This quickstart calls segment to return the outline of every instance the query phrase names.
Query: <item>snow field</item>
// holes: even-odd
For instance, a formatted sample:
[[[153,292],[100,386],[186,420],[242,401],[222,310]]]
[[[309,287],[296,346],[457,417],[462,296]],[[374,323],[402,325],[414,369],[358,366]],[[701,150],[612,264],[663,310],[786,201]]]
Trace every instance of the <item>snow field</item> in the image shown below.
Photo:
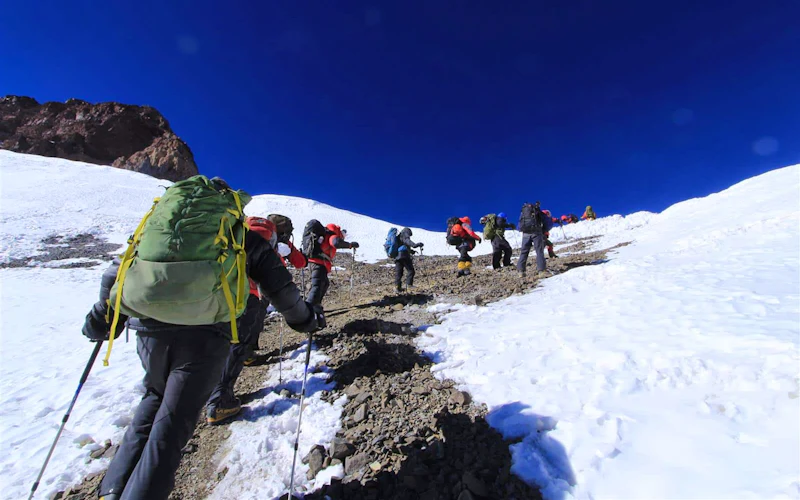
[[[243,406],[242,415],[229,425],[232,434],[215,457],[219,469],[227,468],[228,472],[216,486],[209,499],[245,498],[276,498],[289,490],[293,449],[300,409],[299,403],[305,359],[306,346],[302,346],[291,352],[284,352],[283,383],[279,383],[279,365],[274,365],[264,383],[263,396]],[[312,348],[307,384],[294,485],[295,491],[308,491],[330,483],[331,477],[344,477],[342,464],[322,470],[312,482],[305,477],[309,466],[301,463],[303,457],[316,444],[328,445],[340,427],[340,419],[346,396],[341,397],[330,405],[321,399],[322,391],[334,389],[335,383],[326,384],[329,372],[324,366],[327,357]],[[286,398],[278,394],[284,387],[298,397]]]
[[[512,447],[515,474],[541,487],[546,498],[800,498],[800,280],[800,167],[794,166],[764,174],[718,194],[672,207],[638,228],[607,232],[598,247],[625,241],[635,242],[614,252],[607,263],[579,268],[549,279],[532,292],[482,307],[468,306],[446,315],[443,324],[429,328],[419,342],[438,362],[433,368],[440,376],[452,378],[492,410],[488,421],[507,436],[522,439]]]
[[[436,360],[433,370],[454,379],[492,410],[488,421],[507,436],[521,439],[512,448],[515,473],[540,486],[548,498],[800,498],[800,167],[795,165],[746,180],[721,193],[675,205],[660,214],[640,213],[581,222],[551,232],[551,239],[561,247],[579,238],[594,237],[590,250],[634,242],[611,253],[607,262],[575,269],[546,280],[531,293],[479,308],[460,304],[433,306],[445,322],[428,328],[419,343]],[[0,269],[0,447],[0,487],[7,498],[26,497],[56,433],[93,346],[80,333],[84,318],[97,296],[104,265],[86,269],[49,269],[47,263],[35,268]],[[45,236],[90,233],[121,245],[167,182],[118,169],[0,151],[0,261],[32,256]],[[287,488],[299,401],[279,397],[271,388],[299,391],[305,354],[302,348],[285,355],[283,387],[277,383],[276,366],[270,372],[262,395],[245,407],[243,417],[230,425],[232,434],[217,456],[219,470],[229,469],[212,496],[218,498],[280,495]],[[118,443],[142,394],[142,372],[133,342],[124,343],[124,334],[116,341],[109,368],[97,361],[62,436],[35,498],[44,498],[107,466],[108,459],[88,460],[88,454],[107,438]],[[297,242],[308,218],[339,222],[359,244],[358,260],[381,260],[388,223],[297,198],[258,195],[246,210],[255,216],[278,212],[294,218]],[[326,377],[323,355],[313,350],[308,399],[300,443],[301,456],[315,443],[328,443],[336,431],[343,398],[330,405],[320,400]],[[426,242],[425,255],[456,255],[442,234],[414,229],[414,240]],[[331,467],[311,482],[305,479],[306,466],[297,461],[296,489],[308,490],[342,471]],[[473,254],[488,253],[491,247],[484,242]],[[508,232],[509,242],[519,243],[518,233]]]
[[[94,269],[0,269],[0,448],[6,451],[0,459],[0,479],[4,498],[26,498],[56,434],[95,344],[80,334],[86,313],[99,292],[99,283],[104,267]],[[109,367],[103,367],[104,345],[82,390],[37,492],[36,498],[47,498],[57,491],[80,482],[86,474],[106,469],[109,459],[89,460],[89,454],[107,439],[118,444],[144,391],[141,380],[144,373],[135,350],[135,336],[126,344],[124,332],[115,342]],[[97,444],[80,445],[89,437]]]

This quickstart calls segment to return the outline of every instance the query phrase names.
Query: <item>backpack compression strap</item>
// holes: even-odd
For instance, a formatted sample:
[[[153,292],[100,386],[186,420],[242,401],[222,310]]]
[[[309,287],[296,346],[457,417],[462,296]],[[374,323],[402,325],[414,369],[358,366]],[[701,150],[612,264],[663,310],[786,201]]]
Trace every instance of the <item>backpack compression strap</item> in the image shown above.
[[[152,206],[142,219],[132,236],[128,240],[128,247],[122,257],[121,263],[117,273],[116,282],[119,283],[114,308],[114,314],[110,329],[108,347],[106,355],[103,361],[103,366],[108,366],[111,352],[115,336],[110,332],[115,332],[119,321],[122,292],[127,271],[133,261],[136,252],[136,248],[140,241],[144,226],[147,221],[153,212],[161,197],[155,198]],[[106,314],[106,321],[108,324],[111,305],[109,300],[108,303],[109,309]]]
[[[239,344],[237,324],[237,312],[244,310],[247,283],[245,279],[246,269],[246,253],[244,247],[247,227],[238,193],[231,191],[237,207],[236,211],[229,209],[228,212],[238,218],[243,224],[241,243],[236,243],[234,229],[228,222],[228,229],[231,236],[229,240],[225,234],[225,227],[226,217],[222,217],[218,234],[215,240],[216,244],[222,243],[226,249],[232,248],[236,255],[235,267],[238,271],[237,280],[237,291],[236,304],[234,302],[228,281],[228,276],[222,267],[221,282],[225,298],[228,305],[231,325],[232,343]],[[228,253],[224,251],[218,258],[220,265],[227,259]],[[234,266],[229,273],[233,271]]]

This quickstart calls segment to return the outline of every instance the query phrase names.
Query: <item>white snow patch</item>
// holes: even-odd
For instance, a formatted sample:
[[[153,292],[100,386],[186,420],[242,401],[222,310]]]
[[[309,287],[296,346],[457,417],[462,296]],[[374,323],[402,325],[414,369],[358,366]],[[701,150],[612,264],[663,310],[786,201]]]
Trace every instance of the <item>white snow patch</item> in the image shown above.
[[[749,179],[721,193],[680,203],[656,215],[601,219],[567,227],[584,235],[605,224],[598,248],[626,240],[635,242],[612,253],[607,263],[578,268],[549,279],[532,292],[478,308],[470,306],[451,313],[417,341],[438,363],[432,368],[439,376],[452,378],[490,408],[489,422],[507,437],[522,439],[512,447],[515,474],[541,487],[546,498],[800,498],[800,387],[800,166],[792,166]]]
[[[286,360],[283,364],[283,383],[279,383],[279,365],[273,367],[264,383],[263,395],[243,408],[243,415],[229,425],[232,435],[216,456],[219,470],[227,466],[228,471],[223,480],[218,483],[209,498],[275,498],[288,491],[296,428],[299,416],[299,395],[301,391],[306,348],[302,346],[284,356]],[[315,444],[327,446],[335,436],[346,397],[341,397],[331,405],[321,399],[322,391],[334,389],[335,383],[325,383],[331,371],[323,366],[328,357],[312,349],[295,477],[295,491],[308,491],[322,486],[341,471],[334,468],[320,472],[313,482],[306,479],[307,466],[300,461]],[[298,397],[285,398],[277,394],[285,387]]]

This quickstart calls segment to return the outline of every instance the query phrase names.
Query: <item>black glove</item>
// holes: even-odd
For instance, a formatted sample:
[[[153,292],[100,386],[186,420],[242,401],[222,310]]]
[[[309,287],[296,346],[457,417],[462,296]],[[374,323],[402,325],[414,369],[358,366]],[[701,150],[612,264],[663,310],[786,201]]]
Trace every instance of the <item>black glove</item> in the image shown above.
[[[423,246],[424,248],[424,243],[421,242],[417,244],[416,247],[422,248]]]
[[[352,242],[351,244],[351,248],[355,249],[359,248],[359,246],[358,242]]]
[[[320,305],[314,305],[313,308],[317,325],[318,330],[324,329],[327,325],[326,319],[325,319],[323,307]]]
[[[82,331],[83,335],[95,342],[109,340],[109,335],[110,325],[106,320],[105,316],[106,312],[101,302],[97,302],[87,315]],[[125,327],[125,323],[126,317],[121,315],[117,325],[117,330],[115,333],[115,339],[121,334]],[[111,310],[110,318],[113,318],[113,310]]]
[[[516,228],[515,224],[511,223],[509,225],[512,230],[516,230]]]

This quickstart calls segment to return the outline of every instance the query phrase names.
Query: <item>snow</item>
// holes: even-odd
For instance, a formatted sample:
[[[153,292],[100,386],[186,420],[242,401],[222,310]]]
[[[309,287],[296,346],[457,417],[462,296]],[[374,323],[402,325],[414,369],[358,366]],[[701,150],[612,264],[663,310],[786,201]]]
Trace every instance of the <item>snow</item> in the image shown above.
[[[5,498],[22,498],[28,494],[70,402],[93,346],[79,333],[87,311],[96,300],[104,264],[89,268],[53,269],[54,265],[83,262],[87,259],[66,259],[55,262],[31,263],[38,267],[0,268],[0,447],[7,452],[0,456],[0,484]],[[0,263],[37,255],[45,237],[56,235],[74,236],[88,233],[122,245],[157,196],[171,183],[120,169],[58,159],[0,151]],[[109,368],[97,361],[81,393],[35,496],[46,499],[53,493],[80,482],[86,474],[106,469],[109,459],[89,460],[89,453],[107,439],[118,443],[143,393],[142,372],[132,334],[130,344],[121,337],[116,341]],[[248,496],[253,471],[262,466],[272,480],[258,484],[258,492],[275,492],[287,486],[292,457],[285,456],[293,443],[298,410],[297,406],[270,392],[246,406],[244,414],[258,416],[252,422],[246,419],[233,423],[230,448],[219,456],[220,466],[231,468],[224,481],[225,487]],[[342,401],[331,405],[320,400],[323,372],[310,375],[310,391],[301,436],[301,451],[309,448],[311,442],[327,443],[338,428]],[[304,354],[286,353],[284,386],[299,390]],[[342,473],[331,468],[312,482],[305,479],[306,466],[298,462],[295,485],[299,491],[321,485],[322,478]],[[312,365],[325,362],[323,357],[313,350]],[[264,386],[275,385],[273,372]],[[335,219],[335,208],[325,213]],[[260,449],[248,448],[259,442]],[[286,213],[279,205],[275,211]]]
[[[430,327],[418,343],[438,362],[433,368],[438,376],[452,378],[491,409],[488,421],[507,437],[521,440],[512,446],[513,472],[541,487],[546,498],[800,498],[800,166],[784,168],[744,181],[720,193],[674,205],[660,214],[635,214],[624,219],[612,217],[565,227],[571,237],[601,235],[594,248],[605,248],[621,242],[634,242],[611,253],[607,262],[578,268],[548,279],[531,292],[482,307],[466,306],[444,316],[443,324]]]
[[[596,265],[577,268],[544,281],[533,292],[482,307],[460,304],[438,304],[430,309],[444,322],[427,328],[418,342],[435,360],[436,375],[452,378],[490,408],[489,422],[509,438],[520,439],[512,448],[515,474],[540,486],[549,498],[800,498],[800,165],[751,178],[721,193],[680,203],[659,214],[641,212],[624,217],[616,215],[554,229],[550,238],[561,247],[586,237],[592,250],[630,242]],[[97,297],[103,266],[59,270],[45,262],[29,267],[0,269],[0,449],[0,481],[4,498],[26,497],[57,431],[93,347],[79,332],[86,313]],[[0,262],[34,256],[46,236],[90,234],[121,245],[167,182],[113,168],[0,151]],[[228,470],[212,497],[275,497],[287,487],[299,404],[275,393],[284,387],[299,392],[305,355],[303,347],[285,354],[284,384],[277,383],[276,366],[268,374],[262,395],[247,405],[242,418],[229,425],[232,434],[215,457],[217,470]],[[44,498],[107,466],[108,459],[88,460],[89,452],[107,439],[118,442],[142,394],[142,372],[133,342],[124,343],[124,334],[116,343],[109,368],[97,361],[61,438],[35,498]],[[358,260],[382,260],[384,235],[393,224],[299,198],[261,194],[245,210],[251,215],[285,214],[294,220],[296,242],[308,218],[339,223],[360,245]],[[300,444],[301,456],[312,444],[329,442],[338,428],[343,398],[330,404],[320,400],[327,376],[324,356],[314,349]],[[414,229],[414,240],[426,242],[425,255],[456,255],[440,233]],[[304,492],[342,474],[341,467],[328,469],[309,482],[298,459],[295,487]],[[509,232],[510,242],[520,241],[516,232]],[[490,252],[486,242],[475,253]],[[73,258],[56,264],[84,262]]]
[[[264,396],[248,404],[241,419],[229,424],[232,434],[216,457],[219,470],[229,470],[208,498],[215,499],[240,498],[275,498],[288,491],[296,427],[299,416],[299,403],[306,349],[305,345],[286,355],[287,362],[283,363],[283,383],[279,383],[279,366],[274,366],[264,384]],[[295,477],[295,491],[317,488],[330,483],[332,477],[344,477],[342,466],[331,467],[320,472],[313,482],[306,479],[307,466],[301,463],[302,456],[316,444],[328,445],[335,437],[346,396],[340,398],[331,405],[321,400],[322,391],[334,389],[335,384],[325,384],[330,372],[323,365],[328,358],[314,349],[312,353],[304,403],[303,420]],[[280,397],[278,393],[284,388],[289,389],[297,398]]]
[[[293,236],[295,243],[302,241],[302,234],[305,223],[311,219],[317,219],[323,224],[334,223],[347,231],[347,241],[358,241],[360,246],[356,251],[356,257],[358,261],[375,262],[387,258],[383,246],[389,229],[395,227],[399,230],[406,226],[398,222],[391,223],[337,208],[308,199],[278,195],[256,195],[246,208],[247,214],[265,216],[276,212],[291,218],[295,228]],[[446,243],[444,231],[436,232],[418,228],[412,228],[412,241],[425,243],[423,255],[457,255],[455,248]],[[476,246],[473,255],[491,254],[491,246],[487,241]],[[446,229],[446,224],[443,220],[443,229]],[[476,231],[481,226],[475,226]],[[344,252],[351,253],[350,249]]]

